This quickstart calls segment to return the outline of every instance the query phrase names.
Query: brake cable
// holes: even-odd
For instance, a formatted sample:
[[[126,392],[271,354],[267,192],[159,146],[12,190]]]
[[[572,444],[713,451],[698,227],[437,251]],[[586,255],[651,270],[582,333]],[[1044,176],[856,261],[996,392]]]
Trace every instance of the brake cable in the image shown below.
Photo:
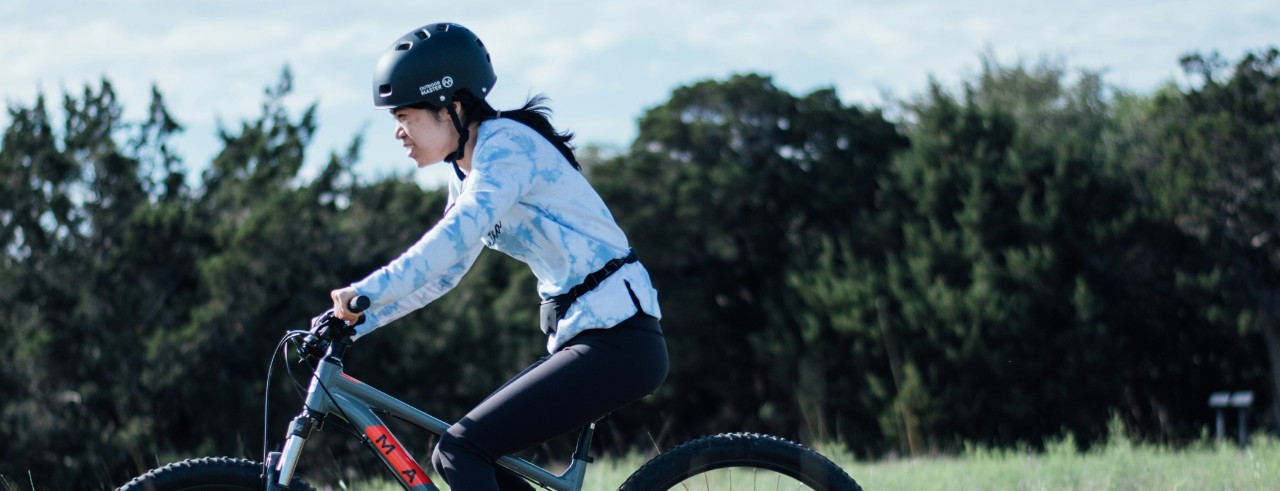
[[[299,336],[308,333],[305,331],[288,331],[281,339],[273,351],[273,354],[269,363],[264,389],[263,439],[262,462],[266,465],[268,454],[268,439],[269,407],[271,383],[275,361],[277,356],[281,350],[285,350],[285,365],[295,386],[299,385],[288,366],[287,342]]]

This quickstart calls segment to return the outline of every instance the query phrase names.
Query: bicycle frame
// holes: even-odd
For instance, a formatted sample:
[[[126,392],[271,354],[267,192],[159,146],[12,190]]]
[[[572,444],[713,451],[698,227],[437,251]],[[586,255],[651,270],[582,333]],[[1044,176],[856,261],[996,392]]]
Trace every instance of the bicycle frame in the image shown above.
[[[336,340],[330,346],[314,372],[303,411],[291,424],[286,443],[274,468],[274,483],[284,487],[292,479],[303,445],[311,430],[319,426],[327,416],[336,415],[363,432],[365,443],[375,450],[379,457],[396,475],[403,487],[415,491],[440,491],[376,413],[381,412],[402,419],[438,435],[443,434],[450,425],[344,373],[342,361],[349,344]],[[545,487],[559,491],[581,491],[588,458],[587,451],[596,423],[583,428],[570,464],[563,473],[558,475],[520,458],[509,455],[498,459],[498,464]]]

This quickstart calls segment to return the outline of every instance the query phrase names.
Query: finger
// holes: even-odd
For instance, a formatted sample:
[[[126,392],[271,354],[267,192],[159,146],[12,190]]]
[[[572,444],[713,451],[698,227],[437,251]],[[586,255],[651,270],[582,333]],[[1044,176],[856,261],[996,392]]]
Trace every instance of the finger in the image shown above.
[[[341,298],[340,290],[332,290],[330,294],[331,300],[333,303],[333,308],[335,315],[340,318],[345,319],[348,314],[345,304]]]
[[[350,311],[348,307],[349,296],[345,289],[331,290],[331,298],[334,303],[334,308],[335,314],[338,318],[348,322],[353,322],[358,320],[359,315]]]

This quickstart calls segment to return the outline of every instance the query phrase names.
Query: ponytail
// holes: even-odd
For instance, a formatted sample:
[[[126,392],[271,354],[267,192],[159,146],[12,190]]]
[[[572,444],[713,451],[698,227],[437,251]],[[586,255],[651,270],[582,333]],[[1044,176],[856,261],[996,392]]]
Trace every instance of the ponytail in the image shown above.
[[[485,100],[474,97],[468,91],[459,91],[454,98],[462,104],[466,124],[500,118],[510,119],[530,127],[552,144],[575,169],[582,170],[569,143],[575,136],[570,132],[557,132],[550,120],[551,110],[546,104],[548,98],[542,95],[534,95],[520,109],[497,111]]]

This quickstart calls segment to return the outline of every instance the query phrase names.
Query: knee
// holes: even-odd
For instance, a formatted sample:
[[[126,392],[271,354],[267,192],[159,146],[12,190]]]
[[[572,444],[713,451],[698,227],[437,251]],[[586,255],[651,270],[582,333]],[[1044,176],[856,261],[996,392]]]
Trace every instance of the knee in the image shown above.
[[[431,454],[431,464],[434,469],[436,474],[443,477],[445,474],[444,470],[446,466],[441,445],[443,442],[443,438],[440,443],[439,441]]]
[[[457,450],[461,445],[459,437],[452,435],[449,431],[440,435],[440,439],[435,447],[431,457],[431,463],[438,475],[444,476],[446,468],[452,467],[453,459],[457,454]]]
[[[446,470],[452,471],[458,469],[460,461],[476,458],[483,460],[483,453],[471,442],[461,435],[460,428],[456,425],[442,434],[432,454],[431,461],[433,467],[439,475],[446,475]]]

